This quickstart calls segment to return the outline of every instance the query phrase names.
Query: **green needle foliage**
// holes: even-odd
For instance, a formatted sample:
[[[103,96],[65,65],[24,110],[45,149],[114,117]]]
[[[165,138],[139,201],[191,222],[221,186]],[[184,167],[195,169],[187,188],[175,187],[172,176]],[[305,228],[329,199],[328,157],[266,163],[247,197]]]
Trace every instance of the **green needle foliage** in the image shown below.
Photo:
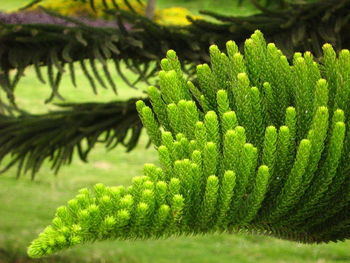
[[[78,155],[84,162],[95,141],[110,141],[123,142],[129,151],[137,144],[141,123],[133,107],[123,107],[122,114],[120,105],[112,103],[96,105],[92,107],[81,104],[70,105],[70,110],[60,111],[60,131],[64,125],[69,127],[60,133],[56,128],[57,113],[38,115],[16,114],[22,110],[15,106],[16,86],[25,75],[26,67],[33,66],[38,80],[47,85],[52,91],[46,102],[65,97],[60,88],[63,75],[69,74],[73,86],[79,86],[79,80],[76,76],[76,71],[80,69],[95,94],[102,88],[110,88],[117,93],[118,86],[111,75],[116,74],[128,85],[133,86],[140,81],[152,81],[161,64],[164,69],[171,69],[176,62],[173,58],[159,63],[168,49],[175,49],[185,71],[191,80],[199,75],[200,87],[206,90],[207,98],[202,102],[201,94],[194,85],[189,84],[189,89],[197,101],[201,101],[206,110],[215,106],[216,89],[229,89],[221,79],[228,73],[222,69],[224,62],[208,55],[207,47],[212,43],[216,43],[222,50],[229,39],[234,39],[242,52],[245,41],[257,27],[263,31],[267,40],[274,43],[292,61],[294,51],[312,51],[318,58],[322,56],[322,46],[324,42],[330,43],[338,50],[350,47],[350,35],[348,31],[350,23],[350,0],[338,0],[336,5],[333,0],[304,1],[260,0],[252,0],[260,13],[244,17],[240,16],[228,16],[207,11],[202,13],[212,19],[197,19],[189,17],[191,24],[187,26],[163,26],[132,11],[119,10],[113,2],[99,0],[94,6],[116,15],[118,26],[110,27],[103,26],[99,27],[89,25],[76,18],[63,16],[48,10],[43,10],[54,19],[69,22],[71,26],[55,24],[16,24],[0,23],[0,87],[8,98],[1,98],[0,109],[0,161],[5,161],[23,168],[19,175],[27,171],[34,175],[40,168],[44,160],[50,160],[56,173],[62,165],[70,163],[72,150],[76,148],[83,153]],[[230,47],[227,52],[230,63],[235,70],[229,74],[235,77],[245,69],[246,65],[253,63],[250,58],[260,57],[261,50],[250,50],[252,54],[244,59],[237,51],[237,47]],[[254,125],[249,132],[255,131],[250,142],[255,145],[264,135],[264,131],[256,128],[264,124],[259,102],[261,89],[257,87],[252,89],[251,94],[255,114]],[[283,59],[276,64],[271,74],[285,83],[290,81],[285,71],[290,71],[287,60]],[[266,83],[263,88],[267,105],[273,105],[274,97],[271,87]],[[330,96],[341,110],[346,106],[346,102],[341,100],[347,88],[338,91],[336,99]],[[269,115],[275,118],[284,114],[282,106],[275,112],[268,106]],[[124,68],[130,69],[139,76],[133,82],[125,73]],[[246,92],[233,92],[227,95],[227,99],[235,103],[232,96],[246,96]],[[161,122],[168,113],[160,108],[154,109]],[[339,57],[340,71],[347,72],[346,59]],[[216,66],[211,69],[205,65],[196,69],[195,64],[209,63],[210,57]],[[251,86],[257,86],[266,77],[264,74],[255,80],[251,80]],[[135,130],[130,143],[124,135],[126,130]],[[72,122],[71,118],[79,115],[84,121],[75,121],[73,126],[65,124]],[[282,91],[278,100],[284,105],[287,98]],[[111,135],[108,140],[96,136],[105,132]],[[88,147],[81,150],[80,141],[89,141]],[[335,83],[331,80],[329,92],[334,93]],[[287,124],[291,138],[296,130]],[[302,87],[309,73],[299,79]],[[110,117],[112,112],[120,115],[113,121]],[[270,56],[279,56],[273,50],[269,48]],[[173,115],[177,109],[172,105],[169,110]],[[219,113],[225,112],[228,106],[224,104]],[[87,111],[77,113],[73,111],[83,108]],[[223,92],[218,100],[226,100]],[[115,124],[116,133],[109,133]],[[330,72],[325,78],[334,78]],[[311,57],[305,56],[306,61],[312,61]],[[84,0],[92,4],[93,0]],[[103,8],[99,3],[107,4]],[[260,69],[254,69],[249,65],[251,71]],[[335,58],[329,55],[330,61]],[[299,70],[303,71],[301,63]]]
[[[341,0],[335,5],[334,0],[302,1],[269,0],[253,1],[256,5],[258,13],[250,16],[228,16],[209,11],[200,12],[211,19],[187,17],[192,22],[187,26],[164,26],[134,12],[128,0],[123,0],[130,10],[119,10],[116,1],[99,0],[103,5],[106,12],[115,14],[119,26],[92,26],[72,17],[66,17],[46,9],[42,10],[54,19],[59,19],[70,23],[75,26],[68,26],[53,24],[14,24],[0,23],[0,67],[1,71],[0,86],[7,95],[9,102],[15,104],[15,88],[22,78],[27,67],[34,66],[37,77],[42,83],[47,83],[53,94],[47,99],[48,103],[54,98],[60,98],[64,97],[59,88],[63,74],[69,73],[73,86],[80,85],[75,76],[75,71],[81,68],[92,89],[96,94],[100,88],[109,88],[116,91],[117,87],[111,76],[116,71],[117,75],[126,83],[133,87],[138,81],[146,81],[153,77],[158,70],[157,63],[164,57],[166,50],[171,49],[177,50],[180,59],[186,67],[188,73],[191,77],[195,71],[193,65],[201,63],[208,63],[208,57],[207,46],[215,42],[221,49],[230,38],[234,38],[238,45],[242,46],[244,42],[256,28],[263,30],[268,40],[275,43],[289,58],[296,50],[301,51],[312,50],[318,58],[322,54],[321,47],[324,42],[332,43],[337,49],[350,47],[350,38],[347,33],[350,21],[348,14],[350,10],[350,0]],[[134,83],[126,77],[121,62],[140,76]],[[264,2],[283,6],[283,8],[275,8],[269,9],[261,6]],[[82,2],[89,2],[95,10],[94,0],[76,0]],[[196,74],[200,75],[206,72],[204,68]],[[106,62],[113,61],[114,66]],[[42,66],[49,66],[44,71]],[[34,0],[36,4],[41,0]],[[97,70],[100,66],[104,70]]]
[[[126,101],[117,101],[106,103],[99,103],[59,104],[60,109],[44,114],[37,115],[25,113],[19,116],[12,116],[0,115],[0,173],[4,173],[12,167],[17,167],[17,178],[29,172],[33,180],[40,167],[46,160],[50,160],[52,170],[57,173],[62,165],[71,163],[75,152],[76,152],[82,161],[87,162],[89,153],[97,143],[103,143],[109,150],[119,145],[123,145],[127,151],[131,151],[137,144],[139,138],[142,130],[142,125],[135,107],[135,102],[139,99],[131,99]],[[12,160],[7,160],[10,155]],[[6,160],[2,164],[1,160]]]
[[[159,154],[160,167],[150,164],[145,165],[144,176],[134,178],[131,187],[108,187],[98,183],[92,190],[82,189],[74,199],[58,209],[51,226],[47,227],[31,245],[28,252],[31,257],[40,257],[80,243],[98,240],[113,239],[157,238],[183,234],[187,235],[227,231],[231,232],[244,230],[307,243],[343,240],[350,237],[350,181],[348,176],[350,165],[350,132],[346,128],[350,111],[348,105],[350,93],[348,82],[350,78],[350,52],[344,49],[337,55],[330,44],[323,45],[324,55],[320,64],[314,60],[311,53],[296,53],[291,64],[274,44],[266,44],[262,32],[256,31],[244,44],[245,55],[241,54],[233,41],[227,42],[227,54],[221,52],[215,45],[210,47],[211,65],[201,65],[197,67],[198,85],[185,81],[174,51],[169,51],[167,58],[162,61],[163,71],[159,72],[160,90],[150,87],[149,92],[153,110],[142,101],[138,101],[136,105],[142,121]]]

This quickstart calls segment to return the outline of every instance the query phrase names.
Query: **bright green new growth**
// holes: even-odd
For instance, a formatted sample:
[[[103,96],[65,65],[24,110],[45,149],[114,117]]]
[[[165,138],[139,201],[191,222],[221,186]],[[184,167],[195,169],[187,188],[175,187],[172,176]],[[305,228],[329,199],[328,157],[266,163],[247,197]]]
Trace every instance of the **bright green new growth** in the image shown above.
[[[130,187],[107,187],[99,183],[92,190],[82,189],[77,197],[58,209],[51,226],[47,227],[31,245],[28,252],[31,257],[40,257],[80,243],[98,240],[111,239],[155,238],[173,235],[245,230],[303,242],[326,242],[350,238],[350,133],[345,124],[349,117],[350,81],[350,56],[347,50],[341,51],[338,58],[330,45],[324,45],[324,56],[321,63],[316,63],[309,51],[304,54],[296,53],[292,65],[273,44],[266,44],[261,32],[256,31],[244,46],[245,55],[240,54],[236,44],[232,40],[227,43],[227,56],[215,46],[210,47],[211,65],[201,65],[197,67],[198,86],[186,81],[182,75],[181,67],[174,51],[169,51],[167,58],[162,61],[163,69],[159,74],[161,89],[149,88],[152,109],[139,100],[137,109],[150,138],[158,150],[160,165],[146,164],[144,168],[144,176],[135,177]]]

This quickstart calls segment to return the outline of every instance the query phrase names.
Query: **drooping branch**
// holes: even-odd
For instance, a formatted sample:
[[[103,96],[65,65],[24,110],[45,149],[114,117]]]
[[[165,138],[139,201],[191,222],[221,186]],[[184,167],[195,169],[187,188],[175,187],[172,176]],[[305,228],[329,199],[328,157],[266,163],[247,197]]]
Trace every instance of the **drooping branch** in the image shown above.
[[[5,157],[11,156],[10,162],[4,163],[0,172],[4,172],[8,169],[14,166],[18,167],[17,177],[26,173],[30,173],[33,178],[42,165],[44,161],[49,160],[52,168],[56,173],[62,165],[70,164],[73,158],[74,154],[78,154],[79,158],[83,161],[87,161],[89,153],[97,143],[104,143],[108,149],[121,144],[129,151],[133,149],[137,143],[142,129],[142,125],[138,116],[135,106],[136,99],[132,99],[123,102],[97,103],[69,104],[63,104],[59,105],[61,109],[41,115],[31,115],[27,114],[16,117],[10,116],[0,115],[0,162],[4,162]]]
[[[27,66],[34,65],[38,69],[44,65],[49,65],[48,80],[53,91],[53,96],[59,96],[58,88],[64,65],[69,64],[69,70],[73,69],[78,65],[83,66],[84,73],[93,88],[110,84],[113,88],[113,80],[109,76],[110,71],[106,66],[106,61],[113,60],[116,64],[125,63],[140,76],[140,80],[146,80],[153,75],[157,70],[152,62],[160,62],[167,49],[176,49],[184,65],[192,65],[198,63],[208,62],[208,52],[206,47],[210,44],[215,43],[222,48],[226,41],[233,37],[241,47],[244,41],[255,29],[259,28],[265,32],[267,40],[273,42],[290,57],[294,51],[301,51],[312,50],[316,56],[321,56],[321,45],[326,42],[333,44],[336,49],[350,47],[350,38],[348,34],[349,22],[350,0],[339,0],[336,5],[330,0],[323,0],[316,3],[299,4],[290,4],[284,10],[272,11],[262,10],[262,13],[246,17],[237,17],[225,16],[211,12],[202,12],[218,20],[215,23],[201,19],[191,19],[192,25],[183,27],[171,26],[162,26],[140,15],[122,10],[118,10],[117,19],[119,28],[92,26],[76,19],[66,18],[50,13],[53,18],[68,19],[70,25],[57,25],[12,24],[8,23],[0,25],[3,29],[0,40],[1,54],[1,63],[0,67],[6,74],[10,74],[10,69],[16,68],[17,72],[12,78],[8,76],[10,88],[6,90],[12,101],[14,87],[18,82]],[[86,59],[93,60],[104,67],[103,71],[109,83],[102,83],[97,75],[93,65],[83,65]],[[118,70],[118,74],[123,78],[123,73]],[[193,68],[188,74],[193,74]],[[39,73],[37,78],[42,79]]]

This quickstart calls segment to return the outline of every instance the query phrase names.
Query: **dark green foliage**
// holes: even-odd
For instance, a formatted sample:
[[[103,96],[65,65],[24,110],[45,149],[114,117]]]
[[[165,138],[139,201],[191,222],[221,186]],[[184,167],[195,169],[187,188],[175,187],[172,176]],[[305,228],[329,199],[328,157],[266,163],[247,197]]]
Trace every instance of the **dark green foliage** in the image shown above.
[[[217,90],[215,97],[207,86],[208,78],[204,75],[199,76],[199,85],[194,89],[192,85],[186,85],[177,62],[160,73],[160,96],[154,95],[152,102],[155,114],[143,101],[137,102],[137,109],[146,128],[159,153],[161,168],[149,164],[145,165],[144,176],[134,178],[131,187],[109,187],[99,184],[92,190],[83,189],[77,197],[58,209],[51,226],[47,227],[31,245],[28,252],[31,257],[40,257],[80,243],[111,238],[117,239],[152,238],[183,234],[198,234],[219,231],[237,231],[244,230],[307,243],[336,241],[350,238],[349,222],[350,214],[349,146],[350,134],[347,126],[349,115],[347,107],[341,108],[333,101],[341,94],[347,98],[350,93],[342,81],[343,77],[338,65],[349,66],[350,60],[336,55],[330,60],[327,54],[336,54],[330,44],[323,45],[325,56],[321,63],[316,63],[309,52],[296,54],[292,63],[287,62],[281,51],[275,50],[279,56],[269,57],[271,45],[267,45],[261,32],[257,31],[245,43],[245,56],[232,49],[233,43],[228,44],[230,54],[221,53],[215,45],[210,48],[213,63],[209,66],[198,67],[198,71],[204,69],[211,74],[213,84],[226,83],[223,89]],[[285,62],[285,77],[288,81],[282,92],[279,87],[276,65]],[[231,67],[234,59],[240,56],[246,67],[240,67],[244,72],[236,72]],[[171,110],[164,110],[162,118],[157,118],[157,112],[164,103]],[[202,101],[194,101],[189,97],[189,90],[193,90]],[[168,60],[174,58],[174,51],[169,51]],[[254,59],[256,50],[260,51],[260,59]],[[276,99],[282,95],[286,99],[282,102]],[[235,74],[221,74],[226,70]],[[172,80],[172,94],[168,87]],[[150,94],[154,93],[154,88],[150,88]],[[258,102],[261,106],[252,105]]]
[[[124,10],[118,10],[119,28],[93,27],[75,19],[64,17],[46,10],[50,15],[59,17],[77,25],[72,27],[56,25],[42,25],[38,24],[20,25],[0,24],[2,30],[0,44],[2,52],[0,54],[1,61],[0,66],[4,75],[1,84],[13,102],[13,89],[20,79],[25,68],[33,64],[37,69],[43,65],[49,65],[48,80],[53,92],[53,96],[59,96],[58,90],[60,75],[64,73],[63,68],[64,64],[70,63],[69,72],[74,68],[75,62],[80,62],[86,76],[90,81],[92,88],[96,88],[96,81],[103,86],[109,85],[113,90],[115,85],[109,75],[109,70],[105,65],[106,61],[111,59],[115,61],[118,73],[123,80],[132,85],[124,76],[119,65],[123,61],[140,76],[139,80],[145,80],[154,75],[157,70],[155,65],[152,61],[160,61],[168,49],[175,49],[181,61],[186,65],[193,65],[189,73],[194,74],[193,64],[208,62],[207,46],[214,42],[222,49],[231,37],[241,46],[246,38],[257,28],[264,30],[267,41],[272,41],[290,57],[295,50],[301,51],[312,50],[317,56],[321,56],[321,47],[324,42],[329,42],[339,49],[350,46],[346,32],[349,21],[348,13],[350,6],[350,0],[339,0],[336,6],[332,0],[323,0],[316,3],[298,4],[287,4],[284,9],[271,11],[262,9],[261,13],[246,17],[234,17],[224,16],[207,11],[202,13],[217,19],[215,23],[204,19],[193,20],[191,25],[184,27],[166,27],[159,25],[144,17]],[[100,63],[104,66],[103,74],[108,78],[108,83],[103,83],[96,68]],[[17,70],[16,76],[9,77],[12,68]],[[268,56],[276,55],[272,46]],[[39,79],[44,80],[42,74],[37,70]],[[92,63],[85,64],[85,59],[89,59]],[[212,67],[215,72],[219,65]],[[98,63],[92,62],[97,59]]]
[[[96,143],[104,143],[108,148],[112,148],[119,144],[124,145],[128,151],[134,148],[138,140],[142,129],[142,125],[135,109],[135,99],[123,102],[72,104],[61,104],[62,109],[58,111],[53,111],[44,115],[34,115],[24,114],[18,117],[6,116],[0,116],[0,161],[11,154],[12,159],[0,172],[3,172],[15,165],[18,165],[18,171],[17,176],[27,172],[31,172],[33,178],[45,160],[49,159],[52,164],[52,169],[57,172],[61,165],[68,164],[72,161],[74,150],[78,153],[81,160],[86,161],[89,153]]]

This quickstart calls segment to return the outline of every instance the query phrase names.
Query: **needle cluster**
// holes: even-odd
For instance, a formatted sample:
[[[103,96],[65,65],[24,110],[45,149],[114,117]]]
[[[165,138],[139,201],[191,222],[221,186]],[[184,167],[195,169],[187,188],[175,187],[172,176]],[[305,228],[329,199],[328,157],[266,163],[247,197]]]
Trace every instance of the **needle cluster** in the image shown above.
[[[267,44],[261,32],[257,31],[244,43],[244,56],[233,41],[226,42],[226,53],[222,53],[215,44],[209,48],[211,63],[197,66],[197,84],[186,81],[175,52],[170,50],[161,62],[162,70],[159,74],[160,88],[150,87],[148,92],[152,105],[152,109],[142,101],[137,102],[136,107],[150,138],[158,151],[160,166],[145,164],[143,176],[135,177],[129,187],[107,187],[99,183],[92,190],[84,189],[65,206],[59,208],[53,221],[30,246],[28,252],[31,257],[40,257],[80,243],[108,239],[156,238],[173,235],[245,230],[308,243],[342,240],[350,237],[350,179],[348,175],[350,166],[350,134],[346,124],[349,117],[350,81],[350,52],[344,49],[337,55],[330,44],[323,45],[323,57],[321,62],[316,62],[311,52],[295,53],[291,63],[274,44]]]

